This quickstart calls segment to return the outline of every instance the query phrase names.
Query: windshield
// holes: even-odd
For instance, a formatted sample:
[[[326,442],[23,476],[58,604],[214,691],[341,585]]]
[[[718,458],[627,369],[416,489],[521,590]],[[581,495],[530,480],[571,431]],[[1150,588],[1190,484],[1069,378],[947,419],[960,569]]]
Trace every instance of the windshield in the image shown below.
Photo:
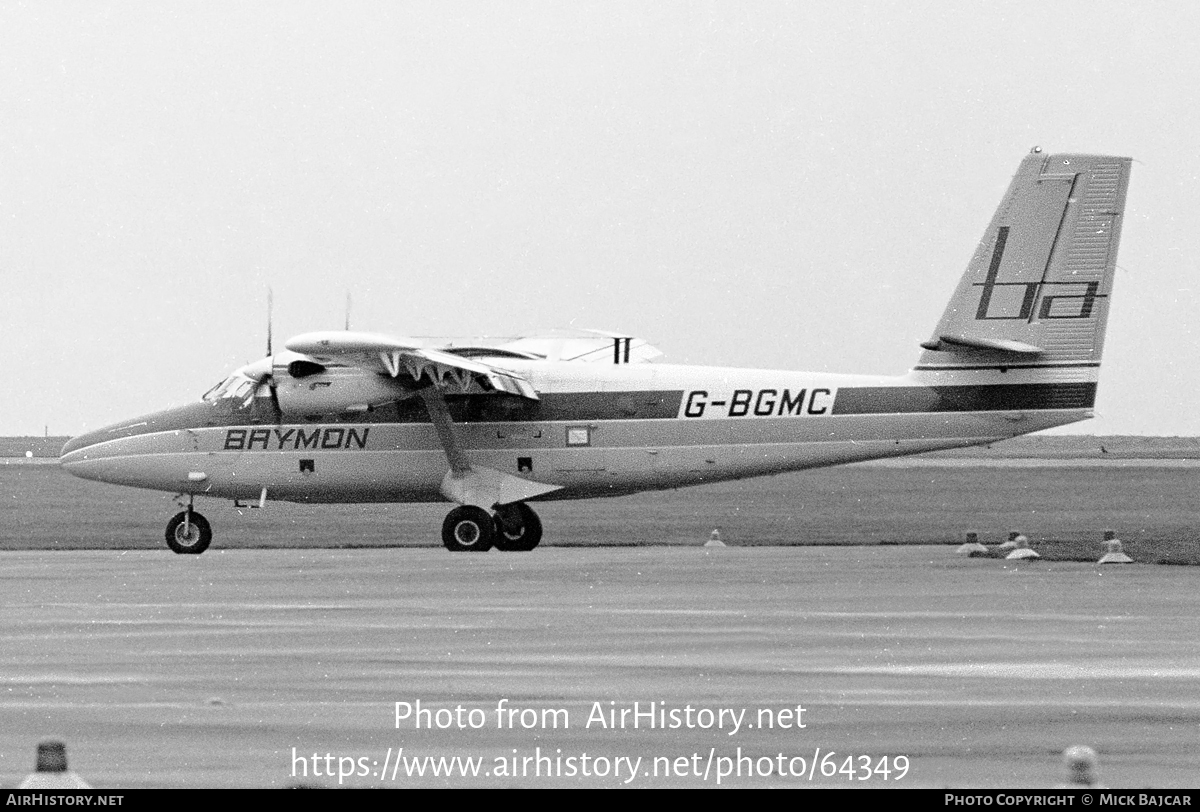
[[[231,399],[247,405],[252,397],[256,385],[255,381],[238,373],[234,373],[207,391],[202,397],[203,402],[215,403],[223,399]]]

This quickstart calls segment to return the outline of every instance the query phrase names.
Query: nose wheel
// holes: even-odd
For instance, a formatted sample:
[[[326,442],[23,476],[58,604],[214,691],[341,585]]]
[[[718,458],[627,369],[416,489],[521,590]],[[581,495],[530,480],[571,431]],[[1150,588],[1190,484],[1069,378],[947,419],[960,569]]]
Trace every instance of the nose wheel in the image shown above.
[[[168,522],[165,535],[167,545],[177,554],[200,554],[207,549],[212,539],[212,532],[208,521],[200,514],[189,509],[180,512]]]

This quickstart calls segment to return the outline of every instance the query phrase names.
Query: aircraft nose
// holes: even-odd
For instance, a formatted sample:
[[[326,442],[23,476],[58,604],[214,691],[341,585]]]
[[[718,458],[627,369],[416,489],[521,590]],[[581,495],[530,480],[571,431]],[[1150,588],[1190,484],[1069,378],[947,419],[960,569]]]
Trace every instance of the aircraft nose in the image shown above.
[[[101,435],[105,430],[101,429],[96,431],[88,432],[72,438],[65,444],[60,453],[60,463],[64,465],[81,460],[79,452],[101,441]]]
[[[74,437],[65,444],[60,455],[60,464],[69,468],[73,466],[78,469],[78,463],[129,453],[130,447],[126,441],[135,441],[141,436],[204,425],[210,414],[209,404],[201,402],[167,409],[100,428]]]

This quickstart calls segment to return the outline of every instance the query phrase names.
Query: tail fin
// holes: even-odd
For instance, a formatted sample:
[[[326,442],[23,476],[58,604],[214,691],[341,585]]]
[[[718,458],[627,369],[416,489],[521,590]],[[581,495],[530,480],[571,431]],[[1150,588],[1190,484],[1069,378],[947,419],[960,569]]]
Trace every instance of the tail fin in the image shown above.
[[[1100,364],[1131,162],[1130,158],[1089,155],[1045,155],[1036,150],[1024,158],[937,327],[914,371],[931,372],[974,371],[1045,368],[1039,380],[1086,379],[1082,370]]]

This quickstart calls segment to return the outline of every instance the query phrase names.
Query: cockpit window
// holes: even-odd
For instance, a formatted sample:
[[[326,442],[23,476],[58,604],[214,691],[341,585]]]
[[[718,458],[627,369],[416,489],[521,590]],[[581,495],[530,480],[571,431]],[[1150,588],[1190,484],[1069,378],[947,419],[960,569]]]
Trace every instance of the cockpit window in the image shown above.
[[[202,395],[202,401],[209,402],[214,402],[220,398],[228,387],[236,378],[236,376],[230,376],[215,385]]]
[[[252,398],[256,382],[242,375],[235,373],[208,390],[202,397],[203,402],[216,403],[225,399],[230,399],[242,405],[247,405]]]

